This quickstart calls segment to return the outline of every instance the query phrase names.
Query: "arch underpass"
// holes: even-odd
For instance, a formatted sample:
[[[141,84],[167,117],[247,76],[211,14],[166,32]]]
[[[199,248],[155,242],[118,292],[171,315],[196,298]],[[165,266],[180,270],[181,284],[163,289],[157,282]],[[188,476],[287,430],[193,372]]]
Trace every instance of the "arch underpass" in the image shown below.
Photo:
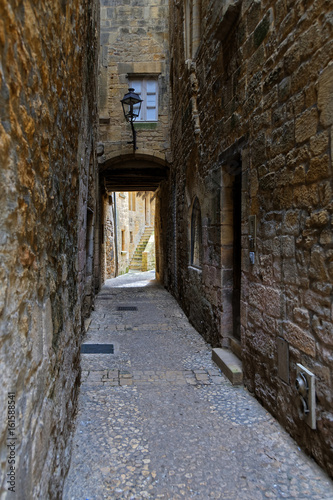
[[[97,265],[95,279],[99,289],[105,280],[122,274],[127,265],[125,261],[127,257],[123,255],[123,234],[119,222],[119,203],[121,199],[116,196],[117,193],[136,192],[142,193],[149,192],[155,193],[151,199],[155,201],[155,219],[153,223],[155,238],[155,266],[157,280],[162,281],[162,270],[163,254],[161,204],[159,193],[159,186],[168,179],[169,166],[165,160],[159,156],[140,153],[114,155],[110,157],[104,157],[100,159],[99,172],[101,190],[100,195],[100,237],[98,237],[100,266]]]
[[[159,186],[162,181],[167,179],[169,167],[166,161],[154,155],[142,154],[123,154],[105,160],[100,166],[100,171],[101,183],[109,193],[117,191],[155,191]]]

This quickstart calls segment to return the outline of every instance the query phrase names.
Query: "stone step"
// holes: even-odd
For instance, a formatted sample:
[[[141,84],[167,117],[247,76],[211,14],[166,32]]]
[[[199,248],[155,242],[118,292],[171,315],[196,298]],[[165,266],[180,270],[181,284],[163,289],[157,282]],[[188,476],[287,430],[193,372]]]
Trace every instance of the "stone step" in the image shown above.
[[[220,348],[215,348],[212,352],[212,359],[226,376],[230,381],[234,385],[241,385],[243,382],[243,378],[242,363],[240,359],[235,356],[232,352],[226,349]]]
[[[132,269],[141,270],[142,264],[142,255],[145,250],[151,235],[154,231],[154,227],[146,227],[144,232],[137,246],[130,262],[130,264],[129,268]]]

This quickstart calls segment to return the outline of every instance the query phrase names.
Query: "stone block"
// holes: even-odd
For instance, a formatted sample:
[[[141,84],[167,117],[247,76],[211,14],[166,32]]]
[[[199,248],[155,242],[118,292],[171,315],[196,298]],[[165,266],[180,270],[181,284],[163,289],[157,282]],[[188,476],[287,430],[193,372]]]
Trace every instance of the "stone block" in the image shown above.
[[[325,227],[328,223],[330,219],[329,214],[327,210],[322,210],[314,212],[306,219],[305,224],[306,228],[321,228]]]
[[[291,81],[290,77],[285,77],[278,86],[278,92],[279,100],[283,102],[287,100],[287,99],[290,95],[291,91]]]
[[[330,161],[328,155],[323,155],[322,157],[318,157],[311,159],[309,169],[306,176],[306,181],[309,183],[318,181],[322,179],[327,179],[330,174]]]
[[[308,331],[303,330],[298,326],[290,321],[285,321],[287,322],[283,322],[283,328],[284,336],[285,340],[289,342],[289,344],[308,355],[315,357],[316,353],[316,345],[315,340]]]
[[[259,68],[263,66],[265,59],[265,52],[264,47],[265,46],[261,45],[252,56],[248,61],[247,68],[247,72],[249,75],[253,75],[257,70]]]
[[[318,107],[320,111],[320,120],[321,124],[325,127],[329,126],[333,124],[333,64],[330,64],[321,74],[319,78],[318,89]]]
[[[251,283],[249,287],[249,304],[255,307],[261,311],[265,311],[266,315],[278,318],[280,317],[280,307],[281,291],[265,286],[259,284]]]
[[[295,307],[293,311],[293,316],[294,322],[298,324],[301,328],[308,329],[310,326],[310,318],[308,310],[304,308]]]
[[[317,131],[318,121],[318,114],[317,109],[313,108],[306,111],[296,118],[295,127],[295,134],[296,142],[300,143],[305,141],[309,139],[310,137],[315,135]]]
[[[286,73],[290,75],[291,74],[299,67],[300,59],[300,55],[297,44],[293,44],[287,51],[284,57],[284,66]]]
[[[216,348],[212,350],[212,359],[226,376],[230,381],[234,385],[238,385],[242,384],[243,380],[242,362],[230,351],[220,348]]]
[[[315,333],[320,341],[321,342],[328,346],[332,348],[333,346],[333,327],[332,322],[323,320],[314,315],[313,319],[312,320],[312,325]]]
[[[320,240],[319,240],[321,245],[329,245],[333,244],[333,234],[331,230],[329,229],[325,230],[323,230],[320,235]]]
[[[316,245],[311,249],[311,254],[309,272],[309,276],[315,279],[326,281],[328,280],[328,270],[326,264],[326,256],[325,252],[321,246]]]
[[[295,186],[294,191],[294,205],[299,208],[304,208],[311,209],[317,206],[319,201],[317,189],[315,185],[307,186],[302,185],[298,186]]]
[[[273,17],[273,13],[272,9],[269,9],[267,13],[263,19],[257,27],[254,32],[254,44],[255,48],[258,48],[264,40],[268,34],[270,29],[271,22]]]
[[[321,48],[320,32],[321,28],[318,26],[318,22],[311,24],[310,28],[301,35],[298,40],[298,47],[302,61],[308,59],[314,51],[316,51]]]
[[[289,210],[285,213],[284,217],[284,221],[283,226],[285,232],[291,234],[298,235],[299,233],[299,229],[300,211],[298,210]]]
[[[226,269],[222,271],[222,282],[218,283],[224,288],[232,288],[233,284],[233,270],[231,269]]]
[[[285,123],[282,127],[274,130],[272,134],[272,138],[271,151],[274,156],[281,154],[287,153],[293,148],[294,144],[294,138],[295,134],[294,127],[294,121],[290,121]]]
[[[295,238],[292,236],[282,236],[281,239],[281,245],[282,255],[285,257],[294,257],[295,255]]]
[[[0,267],[0,280],[1,284],[0,291],[0,316],[5,306],[6,297],[8,284],[8,279],[6,271],[4,267]]]
[[[293,176],[291,180],[291,184],[301,184],[305,183],[306,177],[305,165],[299,165],[295,167],[295,168]]]
[[[233,226],[224,224],[222,227],[221,236],[221,240],[223,245],[232,245],[233,243],[234,235],[233,230]]]
[[[38,477],[41,476],[45,460],[48,450],[48,439],[51,433],[52,420],[51,416],[54,409],[51,401],[45,398],[40,417],[38,418],[38,422],[34,434],[35,438],[32,444],[32,472],[34,477]]]
[[[307,290],[304,294],[304,304],[309,310],[314,312],[320,317],[326,319],[330,319],[331,315],[330,312],[331,302],[329,297],[325,297],[311,290]]]
[[[329,145],[329,137],[327,131],[325,131],[317,134],[310,138],[310,149],[312,153],[314,156],[318,156],[322,154],[327,152]]]

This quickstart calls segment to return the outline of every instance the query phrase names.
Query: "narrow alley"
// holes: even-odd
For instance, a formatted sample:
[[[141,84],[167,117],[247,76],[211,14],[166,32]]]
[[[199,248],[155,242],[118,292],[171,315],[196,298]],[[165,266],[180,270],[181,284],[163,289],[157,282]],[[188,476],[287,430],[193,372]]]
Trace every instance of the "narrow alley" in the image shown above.
[[[314,462],[304,454],[271,415],[242,387],[233,387],[211,360],[211,348],[190,324],[173,297],[154,280],[154,272],[132,273],[108,280],[97,297],[96,304],[83,345],[100,344],[112,344],[114,354],[81,354],[82,378],[71,465],[63,495],[63,500],[140,499],[197,499],[220,498],[224,500],[254,500],[277,498],[322,500],[333,498],[333,483]]]
[[[331,0],[0,0],[0,409],[0,500],[202,499],[243,500],[274,498],[333,500],[333,21]]]

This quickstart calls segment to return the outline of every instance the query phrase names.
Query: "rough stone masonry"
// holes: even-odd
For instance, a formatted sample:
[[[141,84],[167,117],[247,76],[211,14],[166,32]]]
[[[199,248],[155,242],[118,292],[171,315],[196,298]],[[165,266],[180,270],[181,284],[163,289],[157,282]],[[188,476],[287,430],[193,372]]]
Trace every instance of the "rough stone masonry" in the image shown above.
[[[176,249],[165,251],[166,283],[177,297],[196,328],[213,344],[231,348],[242,357],[246,385],[320,464],[333,474],[332,331],[333,250],[332,225],[333,26],[331,1],[321,0],[235,1],[189,0],[185,2],[170,2],[170,57],[172,102],[178,101],[172,108],[171,127],[172,170],[170,175],[175,202],[173,217],[168,219],[168,235],[176,234]],[[310,428],[301,417],[295,384],[297,362],[307,367],[316,377],[316,430]],[[194,207],[201,215],[199,237],[201,248],[199,265],[192,265],[191,245],[196,245]],[[161,196],[169,196],[166,189]]]
[[[1,210],[0,233],[0,364],[1,374],[0,405],[2,417],[0,423],[0,476],[1,498],[13,498],[12,490],[8,492],[7,474],[11,473],[17,499],[38,498],[59,498],[69,459],[69,440],[76,403],[79,375],[79,342],[85,293],[87,201],[94,207],[96,116],[96,63],[99,12],[97,2],[86,0],[41,0],[0,0],[0,148]],[[10,442],[15,438],[15,462],[8,463],[9,454],[8,441],[10,429],[15,432]]]

